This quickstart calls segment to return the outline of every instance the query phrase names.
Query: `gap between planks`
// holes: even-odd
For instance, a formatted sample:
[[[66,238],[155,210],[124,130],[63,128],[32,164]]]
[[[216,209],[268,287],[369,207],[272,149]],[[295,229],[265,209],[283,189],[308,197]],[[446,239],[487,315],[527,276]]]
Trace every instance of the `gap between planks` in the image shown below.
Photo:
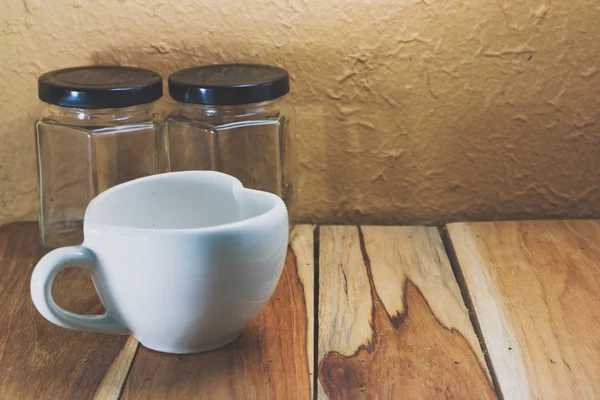
[[[320,246],[320,225],[315,225],[313,231],[313,306],[312,311],[313,330],[312,334],[313,338],[312,361],[313,365],[312,370],[312,383],[311,399],[313,400],[318,398],[318,389],[319,385],[318,376],[319,361],[318,346],[318,339],[319,323],[318,316],[320,283],[319,282],[319,268]]]
[[[448,225],[448,232],[477,315],[501,391],[506,399],[567,398],[600,398],[600,338],[597,334],[600,320],[600,299],[597,288],[600,281],[600,221],[588,220],[550,221],[518,221],[467,223],[455,223]]]
[[[307,266],[312,260],[314,276],[309,277],[305,274],[312,272],[308,269],[298,269],[298,276],[305,284],[307,280],[313,280],[313,295],[305,294],[305,299],[307,314],[307,342],[308,370],[310,377],[312,398],[327,398],[320,384],[319,365],[321,360],[319,341],[320,326],[319,321],[319,306],[321,301],[320,294],[323,290],[320,286],[322,251],[321,229],[329,230],[333,227],[325,226],[298,225],[293,231],[290,246],[298,259],[298,267],[307,261]],[[95,394],[95,399],[118,399],[121,395],[138,348],[138,342],[131,336],[127,343],[113,363]],[[363,227],[368,231],[376,232],[380,229],[387,229],[382,227]],[[376,301],[384,307],[388,305],[378,297],[381,296],[375,292]],[[375,288],[375,284],[371,275],[371,282],[369,291]],[[361,230],[356,226],[350,226],[346,228]],[[364,247],[364,239],[357,241]],[[395,227],[399,229],[410,229],[415,227],[407,227],[403,228]],[[460,297],[464,296],[464,291],[460,290]],[[483,364],[487,366],[488,362],[487,357]],[[366,247],[361,250],[366,253]],[[419,227],[423,229],[436,229]],[[379,239],[385,240],[385,236]],[[388,304],[391,298],[387,298]],[[494,377],[492,372],[492,381]],[[468,300],[464,299],[468,304]]]
[[[496,395],[478,339],[474,331],[437,228],[429,227],[335,226],[320,226],[318,277],[318,334],[316,341],[318,348],[318,398],[333,398],[361,396],[391,396],[408,391],[416,398],[434,398],[446,395],[468,398],[495,398]]]
[[[314,271],[315,261],[318,254],[318,226],[310,225],[296,225],[290,235],[290,247],[296,259],[294,274],[297,274],[306,291],[304,297],[307,317],[306,338],[307,369],[309,376],[310,389],[309,391],[311,398],[316,391],[315,386],[318,378],[315,373],[316,337],[316,325],[314,316],[316,315],[315,278],[318,278]],[[113,362],[106,373],[94,396],[94,400],[115,400],[121,398],[132,366],[135,360],[140,343],[131,335],[125,345]]]
[[[493,364],[490,357],[478,317],[474,309],[474,305],[463,274],[459,264],[458,259],[447,228],[444,225],[439,231],[455,277],[465,304],[468,310],[471,323],[477,336],[489,372],[497,395],[500,400],[504,399]]]
[[[114,400],[119,399],[126,381],[130,369],[132,365],[140,343],[132,336],[129,336],[128,340],[109,368],[97,390],[94,396],[94,400]]]

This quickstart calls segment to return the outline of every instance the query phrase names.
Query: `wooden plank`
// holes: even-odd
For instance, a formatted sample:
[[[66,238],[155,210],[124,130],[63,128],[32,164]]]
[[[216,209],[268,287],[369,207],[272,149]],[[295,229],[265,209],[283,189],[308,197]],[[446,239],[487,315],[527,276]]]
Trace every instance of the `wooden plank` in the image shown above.
[[[132,336],[130,336],[125,345],[114,361],[105,375],[94,396],[94,400],[115,400],[119,398],[126,379],[139,345],[139,342]]]
[[[484,338],[499,386],[506,399],[535,399],[539,398],[584,399],[600,398],[600,277],[600,221],[524,221],[489,223],[457,223],[448,226],[449,235]]]
[[[44,252],[39,244],[37,223],[20,223],[0,226],[0,327],[0,399],[33,399],[48,398],[56,399],[89,398],[95,393],[112,362],[126,343],[127,337],[79,332],[58,327],[45,320],[34,308],[29,292],[32,269]],[[53,291],[57,303],[71,311],[88,314],[102,313],[103,308],[96,294],[88,274],[82,270],[70,269],[60,274],[55,281]]]
[[[314,238],[315,226],[311,225],[298,225],[292,230],[291,241],[291,247],[296,259],[297,273],[303,287],[303,292],[305,303],[305,311],[307,316],[306,339],[306,360],[309,374],[310,392],[310,398],[312,398],[314,389],[314,336],[315,312],[314,299],[315,288],[314,279],[315,275],[314,264],[315,260],[314,247]]]
[[[363,227],[362,232],[355,226],[327,226],[320,228],[318,337],[318,392],[319,398],[477,398],[494,398],[495,394],[482,353],[441,240],[436,228],[416,227]]]
[[[307,399],[312,397],[313,335],[313,310],[312,300],[314,289],[313,227],[300,225],[295,228],[281,279],[273,296],[265,309],[236,341],[225,347],[212,352],[190,355],[172,355],[155,352],[140,346],[132,367],[123,392],[123,399],[186,399],[203,398],[226,399],[230,398],[259,399]]]

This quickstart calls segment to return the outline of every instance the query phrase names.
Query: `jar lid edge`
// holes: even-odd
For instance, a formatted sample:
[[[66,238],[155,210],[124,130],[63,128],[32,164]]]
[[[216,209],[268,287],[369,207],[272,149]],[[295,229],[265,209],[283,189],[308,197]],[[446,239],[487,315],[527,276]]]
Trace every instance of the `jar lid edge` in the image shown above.
[[[150,103],[160,99],[163,93],[162,78],[158,73],[147,69],[116,65],[93,65],[54,70],[43,74],[38,79],[38,98],[47,103],[72,108],[86,108],[91,109],[114,108],[121,108]]]
[[[184,69],[171,74],[168,81],[169,93],[174,100],[185,103],[205,105],[226,106],[250,104],[273,100],[285,96],[290,90],[289,74],[285,69],[271,65],[257,64],[215,64]]]

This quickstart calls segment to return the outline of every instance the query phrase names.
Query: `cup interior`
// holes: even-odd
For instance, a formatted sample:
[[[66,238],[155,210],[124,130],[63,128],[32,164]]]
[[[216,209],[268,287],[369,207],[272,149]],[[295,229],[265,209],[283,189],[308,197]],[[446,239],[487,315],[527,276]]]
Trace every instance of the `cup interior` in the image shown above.
[[[139,179],[113,187],[95,198],[90,204],[85,216],[86,223],[92,223],[122,227],[146,229],[193,229],[211,227],[234,223],[259,216],[274,208],[278,199],[275,195],[269,193],[245,189],[237,179],[221,173],[209,171],[190,171],[161,174]]]

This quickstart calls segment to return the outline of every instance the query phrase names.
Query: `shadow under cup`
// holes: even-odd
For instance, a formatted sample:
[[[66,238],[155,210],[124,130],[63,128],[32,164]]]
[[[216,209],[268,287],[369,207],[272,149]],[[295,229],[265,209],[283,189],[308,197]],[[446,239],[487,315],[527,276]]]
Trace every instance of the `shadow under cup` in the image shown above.
[[[228,175],[210,171],[188,171],[155,175],[128,182],[105,191],[90,203],[84,221],[84,246],[58,249],[40,261],[32,278],[32,296],[39,311],[52,322],[68,328],[113,333],[131,333],[145,346],[151,349],[171,353],[191,353],[211,350],[232,341],[262,309],[274,291],[282,271],[288,245],[288,215],[283,201],[274,194],[244,188],[238,180]],[[99,296],[107,311],[105,316],[89,317],[68,313],[49,302],[43,288],[61,268],[80,266],[90,271]]]

